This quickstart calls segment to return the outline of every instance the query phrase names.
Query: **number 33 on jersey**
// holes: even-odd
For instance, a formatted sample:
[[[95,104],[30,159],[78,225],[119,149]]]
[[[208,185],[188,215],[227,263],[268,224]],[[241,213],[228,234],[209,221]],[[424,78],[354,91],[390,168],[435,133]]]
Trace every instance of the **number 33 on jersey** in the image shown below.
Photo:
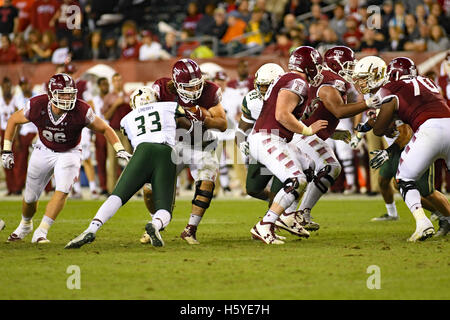
[[[171,146],[175,146],[176,130],[176,117],[184,115],[184,110],[175,102],[154,102],[139,107],[127,114],[120,122],[122,131],[123,131],[130,141],[134,149],[142,142],[157,143],[163,143]]]

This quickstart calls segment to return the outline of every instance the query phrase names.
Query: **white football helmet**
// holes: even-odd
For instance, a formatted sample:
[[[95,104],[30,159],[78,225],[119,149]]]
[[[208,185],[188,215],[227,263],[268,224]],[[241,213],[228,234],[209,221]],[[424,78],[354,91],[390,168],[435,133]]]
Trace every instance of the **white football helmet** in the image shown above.
[[[266,63],[257,70],[255,74],[254,87],[262,100],[268,88],[273,81],[279,76],[283,75],[285,72],[282,67],[277,64],[273,63]],[[260,86],[267,86],[263,89],[263,93]]]
[[[219,65],[215,63],[209,62],[207,62],[200,64],[200,66],[199,66],[205,80],[213,81],[215,77],[216,73],[221,71],[224,72],[224,69]]]
[[[157,92],[151,87],[147,86],[145,86],[137,89],[131,94],[130,99],[130,105],[132,109],[138,108],[154,102],[157,102],[158,100]]]
[[[385,83],[386,79],[386,72],[387,66],[383,59],[376,56],[368,56],[361,59],[356,63],[353,74],[353,79],[355,83],[360,87],[361,93],[365,94],[370,92],[371,90],[376,89],[380,87]]]

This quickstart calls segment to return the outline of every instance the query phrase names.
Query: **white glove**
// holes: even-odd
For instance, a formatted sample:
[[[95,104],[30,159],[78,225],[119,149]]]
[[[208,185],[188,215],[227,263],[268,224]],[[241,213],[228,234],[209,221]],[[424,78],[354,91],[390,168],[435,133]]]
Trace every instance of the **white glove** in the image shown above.
[[[373,108],[377,109],[381,107],[382,101],[379,95],[373,95],[373,96],[365,100],[365,102],[368,108]]]
[[[3,151],[1,156],[2,160],[2,164],[5,169],[12,169],[14,166],[14,156],[12,152],[10,151]]]
[[[353,149],[357,149],[364,135],[358,132],[354,133],[356,134],[353,134],[350,140],[350,147]]]
[[[126,165],[129,161],[131,159],[132,155],[124,150],[119,150],[116,154],[116,156],[122,164]]]
[[[388,151],[384,150],[372,150],[374,151],[370,151],[370,154],[375,156],[370,160],[369,164],[372,169],[377,169],[381,167],[389,158],[389,156]]]
[[[336,130],[334,134],[330,137],[334,140],[341,140],[345,142],[345,143],[349,143],[352,137],[350,131],[346,130]]]

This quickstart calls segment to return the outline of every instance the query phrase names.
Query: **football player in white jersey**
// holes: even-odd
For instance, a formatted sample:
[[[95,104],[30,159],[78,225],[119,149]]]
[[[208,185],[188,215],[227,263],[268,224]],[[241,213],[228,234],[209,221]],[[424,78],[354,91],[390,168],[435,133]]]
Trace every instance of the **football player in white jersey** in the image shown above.
[[[112,193],[99,209],[96,215],[86,230],[66,245],[66,249],[77,248],[94,241],[97,230],[108,220],[146,183],[151,183],[154,208],[156,212],[145,228],[152,245],[160,248],[164,243],[159,231],[167,226],[171,220],[176,183],[176,162],[172,158],[176,153],[172,152],[176,142],[176,130],[177,124],[176,117],[184,117],[184,110],[175,102],[157,102],[157,93],[150,87],[141,87],[131,94],[130,103],[133,110],[121,120],[121,128],[131,142],[134,149],[133,155],[125,169]]]

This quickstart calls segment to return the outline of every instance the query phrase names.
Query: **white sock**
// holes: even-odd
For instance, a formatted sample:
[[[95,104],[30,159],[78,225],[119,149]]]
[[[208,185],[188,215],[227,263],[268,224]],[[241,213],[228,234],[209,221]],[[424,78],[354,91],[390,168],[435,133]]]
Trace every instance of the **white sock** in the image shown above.
[[[188,224],[191,225],[198,226],[202,218],[202,216],[199,216],[191,213],[190,218]]]
[[[155,213],[155,214],[152,219],[152,223],[155,227],[158,231],[159,230],[166,227],[169,223],[171,219],[171,215],[167,210],[161,209]]]
[[[268,210],[265,216],[264,216],[262,221],[265,222],[275,223],[276,221],[279,217],[280,216],[271,210]]]
[[[27,225],[31,224],[32,217],[24,217],[22,214],[22,219],[21,224]]]
[[[97,191],[96,190],[96,183],[95,181],[91,181],[90,183],[89,181],[89,187],[91,192]]]
[[[97,213],[86,230],[86,232],[91,232],[96,233],[101,226],[105,223],[119,210],[122,205],[122,201],[119,197],[115,195],[111,195],[102,205],[97,212]]]
[[[297,211],[298,203],[299,205],[299,200],[297,199],[298,200],[294,200],[294,201],[291,205],[291,206],[284,211],[287,213],[291,213]]]
[[[397,213],[396,205],[395,204],[395,200],[393,203],[389,204],[386,203],[385,205],[387,210],[388,215],[392,217],[397,217],[398,214]]]
[[[73,191],[76,193],[80,193],[81,191],[81,185],[79,181],[80,180],[76,181],[73,185]]]
[[[318,201],[322,196],[324,193],[321,192],[318,188],[315,183],[309,183],[307,187],[306,192],[300,206],[300,209],[303,210],[306,208],[313,208]],[[321,179],[322,183],[328,188],[332,185],[331,184],[328,180],[324,179]]]
[[[39,228],[40,231],[46,235],[48,232],[48,231],[54,222],[54,220],[49,217],[44,215],[40,224],[38,228]]]

